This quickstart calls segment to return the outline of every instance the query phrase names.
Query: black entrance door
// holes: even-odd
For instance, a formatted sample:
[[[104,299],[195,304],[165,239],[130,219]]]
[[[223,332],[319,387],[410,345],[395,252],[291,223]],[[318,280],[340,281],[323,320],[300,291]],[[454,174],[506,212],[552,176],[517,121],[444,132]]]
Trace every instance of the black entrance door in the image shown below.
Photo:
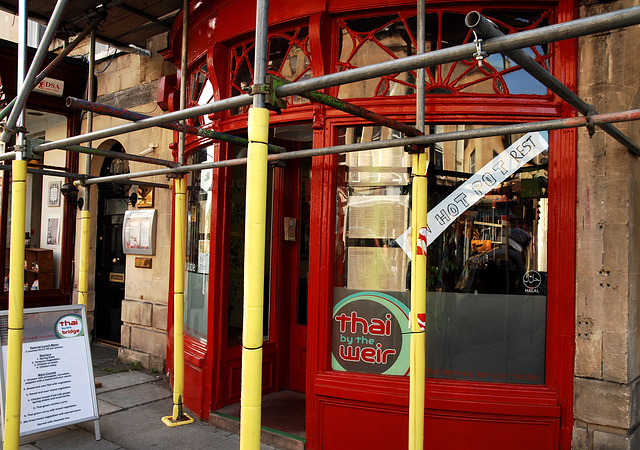
[[[125,267],[126,259],[122,249],[122,230],[124,218],[124,214],[128,207],[118,187],[111,184],[99,185],[98,193],[97,238],[96,256],[95,317],[95,333],[98,340],[119,344],[121,339],[121,305],[124,298],[125,282]],[[105,161],[105,165],[110,164],[110,161]]]

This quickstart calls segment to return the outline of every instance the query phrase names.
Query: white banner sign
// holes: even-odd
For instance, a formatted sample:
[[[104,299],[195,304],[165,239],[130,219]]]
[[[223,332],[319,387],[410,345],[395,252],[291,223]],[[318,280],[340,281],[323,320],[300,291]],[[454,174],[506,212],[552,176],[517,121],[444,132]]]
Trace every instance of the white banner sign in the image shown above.
[[[548,144],[538,131],[525,135],[498,155],[465,182],[429,212],[427,216],[426,238],[428,246],[465,211],[492,190],[498,186],[528,162],[548,148]],[[406,230],[396,241],[411,258],[411,229]]]

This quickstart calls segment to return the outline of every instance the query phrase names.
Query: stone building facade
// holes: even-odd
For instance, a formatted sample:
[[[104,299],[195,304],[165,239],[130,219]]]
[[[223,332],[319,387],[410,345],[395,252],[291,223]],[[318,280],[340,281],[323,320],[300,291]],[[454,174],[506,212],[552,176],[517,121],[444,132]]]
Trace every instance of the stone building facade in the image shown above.
[[[597,131],[591,139],[586,130],[580,130],[578,140],[577,231],[576,311],[574,401],[574,431],[573,446],[577,449],[632,449],[640,447],[638,428],[640,421],[639,387],[640,363],[640,332],[638,328],[640,298],[638,241],[640,237],[640,219],[639,188],[640,160],[602,131]],[[578,71],[578,95],[601,111],[622,111],[640,108],[640,65],[634,43],[640,39],[640,30],[637,26],[580,38],[579,44]],[[595,2],[581,0],[579,12],[582,17],[638,5],[637,1]],[[636,142],[640,142],[640,123],[631,122],[616,124]]]

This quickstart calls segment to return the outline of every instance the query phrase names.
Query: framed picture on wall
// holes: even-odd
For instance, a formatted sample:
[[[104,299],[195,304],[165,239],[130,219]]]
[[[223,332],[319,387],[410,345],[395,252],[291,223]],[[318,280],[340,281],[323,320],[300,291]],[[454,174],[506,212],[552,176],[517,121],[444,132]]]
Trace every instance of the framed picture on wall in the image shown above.
[[[61,181],[49,181],[48,188],[48,207],[55,207],[60,206],[61,188]]]

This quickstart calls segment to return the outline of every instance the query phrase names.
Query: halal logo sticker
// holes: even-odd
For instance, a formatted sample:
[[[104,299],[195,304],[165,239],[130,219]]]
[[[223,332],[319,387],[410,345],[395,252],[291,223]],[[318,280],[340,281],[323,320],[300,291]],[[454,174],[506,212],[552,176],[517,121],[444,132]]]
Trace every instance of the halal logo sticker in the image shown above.
[[[59,339],[66,338],[74,337],[83,335],[83,328],[82,319],[80,315],[74,314],[69,314],[58,319],[55,325],[55,334]]]
[[[542,277],[540,273],[536,271],[527,271],[523,276],[523,283],[525,287],[525,292],[530,293],[537,293],[540,285],[542,281]]]
[[[378,292],[361,292],[347,297],[336,304],[333,309],[332,356],[332,368],[335,370],[394,375],[407,375],[409,368],[409,309],[399,300],[386,294]]]

